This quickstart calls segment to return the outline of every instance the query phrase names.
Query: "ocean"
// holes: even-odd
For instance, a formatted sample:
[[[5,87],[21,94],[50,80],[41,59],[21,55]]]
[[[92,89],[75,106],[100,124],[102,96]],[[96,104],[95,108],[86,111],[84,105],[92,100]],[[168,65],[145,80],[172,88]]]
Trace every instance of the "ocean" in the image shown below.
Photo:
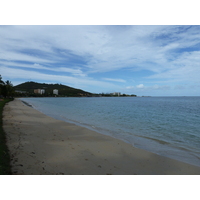
[[[32,105],[32,107],[47,115],[57,119],[65,121],[94,130],[97,132],[117,138],[133,145],[134,147],[139,148],[167,157],[198,166],[200,166],[200,97],[102,97],[80,98],[64,98],[22,98],[20,99]]]

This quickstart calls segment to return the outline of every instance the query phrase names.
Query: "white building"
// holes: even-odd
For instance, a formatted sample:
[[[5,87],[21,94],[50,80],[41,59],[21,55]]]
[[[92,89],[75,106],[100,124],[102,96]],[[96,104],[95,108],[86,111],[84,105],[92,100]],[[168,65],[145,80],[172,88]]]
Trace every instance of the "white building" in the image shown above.
[[[40,94],[44,94],[45,92],[44,88],[43,90],[42,88],[40,91]]]
[[[34,93],[39,94],[44,94],[45,92],[45,90],[43,89],[34,89]]]
[[[53,90],[53,94],[58,95],[58,91],[59,90],[55,89]]]
[[[116,96],[120,96],[122,94],[119,92],[114,92],[113,95]]]

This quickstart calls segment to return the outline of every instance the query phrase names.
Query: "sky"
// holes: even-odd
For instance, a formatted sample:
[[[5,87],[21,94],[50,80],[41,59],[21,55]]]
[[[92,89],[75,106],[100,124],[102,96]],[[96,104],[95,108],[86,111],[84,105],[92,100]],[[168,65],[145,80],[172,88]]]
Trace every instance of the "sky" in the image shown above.
[[[200,26],[190,25],[102,25],[42,25],[38,26],[30,25],[7,25],[9,26],[0,25],[0,73],[4,81],[9,80],[15,85],[28,81],[33,81],[41,83],[58,83],[81,89],[94,93],[106,93],[119,92],[127,94],[135,94],[139,96],[200,96]]]

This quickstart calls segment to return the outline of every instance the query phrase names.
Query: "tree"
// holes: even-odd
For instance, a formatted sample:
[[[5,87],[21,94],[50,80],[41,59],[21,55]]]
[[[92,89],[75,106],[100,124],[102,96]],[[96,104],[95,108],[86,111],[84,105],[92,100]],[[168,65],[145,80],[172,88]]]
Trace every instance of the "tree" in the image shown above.
[[[6,91],[6,95],[4,96],[9,96],[9,97],[13,96],[14,91],[13,86],[11,82],[12,81],[7,80],[5,83]]]
[[[5,97],[9,97],[13,96],[14,92],[13,86],[11,82],[12,81],[7,80],[6,82],[3,81],[1,75],[0,76],[0,95],[3,95]]]
[[[5,84],[3,80],[2,79],[1,74],[0,76],[0,97],[2,94],[3,88]]]
[[[1,74],[0,76],[0,84],[4,84],[3,80],[2,79]]]

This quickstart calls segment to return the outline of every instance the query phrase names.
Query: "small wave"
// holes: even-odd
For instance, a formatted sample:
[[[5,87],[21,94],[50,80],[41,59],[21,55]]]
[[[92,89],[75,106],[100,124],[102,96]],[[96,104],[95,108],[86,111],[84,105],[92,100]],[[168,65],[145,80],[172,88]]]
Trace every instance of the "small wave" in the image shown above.
[[[156,138],[147,137],[147,136],[136,135],[134,135],[138,137],[147,139],[152,140],[164,145],[169,145],[170,143],[163,140],[160,140]]]
[[[33,108],[34,107],[30,104],[24,101],[22,101],[25,105]]]

